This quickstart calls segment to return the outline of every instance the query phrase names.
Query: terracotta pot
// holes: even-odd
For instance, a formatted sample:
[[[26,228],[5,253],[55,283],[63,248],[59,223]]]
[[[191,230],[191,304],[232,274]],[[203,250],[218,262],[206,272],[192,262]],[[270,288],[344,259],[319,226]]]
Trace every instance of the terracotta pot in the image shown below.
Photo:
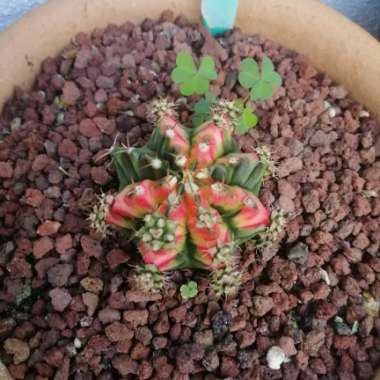
[[[363,104],[380,119],[380,44],[366,32],[338,13],[314,0],[240,0],[237,24],[244,32],[249,34],[260,33],[306,56],[314,66],[327,73],[338,82],[344,85],[355,99]],[[65,44],[80,31],[88,32],[96,27],[103,27],[110,23],[121,24],[128,20],[138,21],[148,16],[152,18],[158,17],[162,10],[170,9],[177,13],[183,13],[192,20],[199,20],[200,0],[50,0],[47,4],[35,10],[0,35],[0,49],[2,58],[0,62],[0,106],[12,94],[13,86],[18,85],[28,89],[37,73],[43,57],[56,55]]]

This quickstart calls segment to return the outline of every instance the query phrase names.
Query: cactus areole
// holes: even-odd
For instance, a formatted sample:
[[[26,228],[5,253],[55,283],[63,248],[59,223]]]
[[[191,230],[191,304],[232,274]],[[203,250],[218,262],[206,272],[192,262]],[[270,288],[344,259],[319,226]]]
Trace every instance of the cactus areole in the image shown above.
[[[217,270],[233,266],[238,245],[249,239],[260,241],[269,229],[270,213],[258,199],[258,195],[263,179],[271,168],[265,148],[256,153],[240,153],[232,135],[237,111],[231,103],[221,102],[213,110],[213,118],[196,128],[186,128],[178,122],[174,109],[174,105],[165,100],[154,103],[153,110],[157,124],[146,146],[139,148],[115,147],[111,152],[120,182],[120,192],[114,197],[109,205],[106,218],[107,223],[134,230],[139,250],[145,263],[155,267],[161,271],[183,268],[197,268]]]

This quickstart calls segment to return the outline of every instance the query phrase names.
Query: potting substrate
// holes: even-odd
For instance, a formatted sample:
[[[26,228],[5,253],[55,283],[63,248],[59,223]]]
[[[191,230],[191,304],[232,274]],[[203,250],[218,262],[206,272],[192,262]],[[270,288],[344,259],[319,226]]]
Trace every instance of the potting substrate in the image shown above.
[[[146,19],[139,26],[128,22],[121,26],[111,25],[90,35],[80,34],[55,58],[46,58],[30,93],[16,88],[14,96],[4,107],[0,123],[0,357],[14,379],[257,379],[370,379],[380,362],[380,256],[380,131],[377,123],[365,109],[350,98],[344,88],[313,68],[302,56],[260,36],[246,36],[236,29],[215,40],[203,27],[166,11],[159,20]],[[114,144],[115,138],[128,147],[144,146],[154,127],[149,117],[152,100],[169,96],[176,103],[181,123],[191,127],[192,107],[198,97],[184,98],[171,78],[177,53],[187,51],[199,58],[207,54],[214,57],[219,75],[211,87],[214,94],[230,100],[246,97],[247,91],[238,84],[238,70],[243,59],[250,56],[260,62],[265,55],[271,58],[283,79],[283,84],[270,101],[251,104],[259,118],[258,126],[237,139],[243,152],[254,152],[258,146],[267,146],[277,164],[277,176],[265,181],[259,197],[269,209],[283,209],[286,219],[284,231],[271,247],[256,251],[249,243],[242,247],[240,265],[243,281],[237,296],[217,298],[205,271],[179,270],[169,272],[165,290],[160,293],[145,293],[135,289],[131,279],[141,259],[130,234],[117,230],[103,239],[89,227],[88,215],[99,194],[117,191],[118,183],[114,167],[104,152]],[[184,301],[178,288],[190,280],[198,282],[198,294],[190,300]],[[274,368],[269,352],[285,355],[279,370]]]

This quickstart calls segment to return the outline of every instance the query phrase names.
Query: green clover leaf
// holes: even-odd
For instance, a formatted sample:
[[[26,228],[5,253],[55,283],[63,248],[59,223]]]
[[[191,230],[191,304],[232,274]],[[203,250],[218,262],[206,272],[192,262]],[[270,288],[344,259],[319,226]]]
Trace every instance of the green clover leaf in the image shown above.
[[[241,134],[245,134],[248,130],[257,125],[258,119],[256,115],[254,114],[250,108],[244,108],[241,117],[237,120],[236,125],[236,130],[235,128],[236,133]]]
[[[258,66],[256,62],[251,58],[246,58],[241,62],[241,66],[238,78],[240,83],[243,87],[250,88],[257,82],[260,80],[260,75]]]
[[[194,281],[190,281],[186,284],[183,284],[180,288],[180,292],[183,299],[184,300],[186,301],[192,298],[196,297],[196,296],[198,293],[198,287],[196,282]]]
[[[205,56],[204,58],[203,56],[198,72],[201,77],[207,80],[216,80],[217,78],[217,74],[215,68],[215,63],[212,57],[210,56]]]
[[[193,77],[196,73],[196,67],[192,57],[189,53],[184,53],[182,52],[177,55],[176,59],[176,63],[177,67],[173,70],[172,74],[172,78],[174,82],[179,83],[192,79]]]
[[[273,89],[270,83],[261,80],[254,84],[250,92],[251,98],[253,101],[262,100],[267,100],[271,98],[273,94]]]
[[[211,109],[212,105],[216,102],[216,96],[209,92],[207,93],[206,93],[205,97],[200,99],[195,105],[194,108],[194,115],[192,119],[192,123],[195,128],[211,118]]]
[[[174,82],[180,84],[180,91],[182,95],[187,96],[195,94],[199,94],[199,95],[207,93],[209,86],[209,81],[217,79],[217,74],[215,68],[215,62],[211,56],[204,56],[202,59],[198,70],[192,56],[190,53],[182,52],[176,56],[176,66],[171,75]]]
[[[239,76],[239,81],[242,86],[250,90],[250,96],[253,101],[260,100],[264,101],[270,99],[273,95],[274,91],[282,85],[282,78],[275,70],[273,63],[267,56],[264,56],[260,70],[257,63],[251,58],[247,58],[242,61]]]

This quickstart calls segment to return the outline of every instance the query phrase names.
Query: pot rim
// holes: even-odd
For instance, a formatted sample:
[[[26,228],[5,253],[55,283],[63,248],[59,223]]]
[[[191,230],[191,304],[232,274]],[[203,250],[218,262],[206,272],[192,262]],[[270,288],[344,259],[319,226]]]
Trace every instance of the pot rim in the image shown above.
[[[342,15],[316,0],[265,0],[240,0],[236,25],[249,34],[259,33],[307,57],[312,65],[331,76],[336,82],[345,86],[353,98],[367,107],[380,123],[380,43],[368,33]],[[0,50],[3,56],[0,65],[0,106],[11,96],[15,85],[26,89],[30,88],[34,78],[40,69],[40,64],[45,57],[57,55],[69,40],[80,32],[89,32],[95,28],[104,27],[110,23],[121,24],[127,21],[139,21],[147,17],[157,18],[164,9],[170,9],[175,13],[184,13],[192,22],[200,19],[200,0],[128,0],[50,0],[45,4],[38,7],[0,34]]]

